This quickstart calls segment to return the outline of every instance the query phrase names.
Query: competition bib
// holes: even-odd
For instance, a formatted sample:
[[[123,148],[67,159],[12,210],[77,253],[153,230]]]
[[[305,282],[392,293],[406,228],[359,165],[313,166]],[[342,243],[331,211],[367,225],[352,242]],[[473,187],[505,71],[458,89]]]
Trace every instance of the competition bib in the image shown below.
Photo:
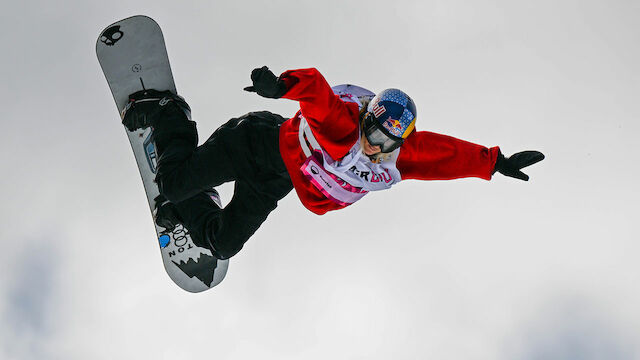
[[[322,159],[322,155],[318,152],[314,152],[312,156],[308,157],[301,169],[304,174],[309,181],[329,199],[342,206],[347,206],[357,201],[366,195],[369,191],[353,186],[337,176],[326,171],[318,159]]]

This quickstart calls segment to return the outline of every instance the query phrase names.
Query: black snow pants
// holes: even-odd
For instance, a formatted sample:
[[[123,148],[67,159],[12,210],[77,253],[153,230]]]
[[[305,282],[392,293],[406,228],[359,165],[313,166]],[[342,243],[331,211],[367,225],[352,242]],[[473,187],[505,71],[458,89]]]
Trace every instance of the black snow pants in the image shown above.
[[[154,138],[159,158],[156,180],[161,194],[176,205],[177,210],[196,245],[211,249],[215,256],[221,259],[229,258],[237,253],[277,206],[277,202],[289,193],[293,187],[279,151],[279,129],[285,118],[267,111],[253,112],[230,120],[216,130],[206,142],[198,146],[196,126],[183,111],[176,111],[177,106],[166,110],[161,121],[154,126]],[[212,188],[229,181],[235,181],[234,194],[229,204],[221,210],[206,193]]]

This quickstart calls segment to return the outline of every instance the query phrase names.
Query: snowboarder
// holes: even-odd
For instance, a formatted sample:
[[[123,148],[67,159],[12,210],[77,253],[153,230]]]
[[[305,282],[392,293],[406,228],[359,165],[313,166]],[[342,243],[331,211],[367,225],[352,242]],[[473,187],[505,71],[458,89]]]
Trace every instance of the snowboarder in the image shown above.
[[[376,95],[362,88],[352,87],[357,91],[349,92],[349,85],[336,93],[316,69],[289,70],[276,77],[266,66],[252,70],[251,77],[253,85],[244,89],[267,98],[286,98],[300,102],[300,109],[290,120],[268,111],[253,112],[230,120],[216,130],[206,142],[199,146],[195,122],[191,121],[190,108],[183,98],[168,91],[145,90],[132,94],[122,114],[123,123],[130,131],[152,126],[158,157],[156,180],[161,194],[156,203],[156,224],[169,229],[181,222],[189,230],[196,245],[209,248],[218,259],[227,259],[237,254],[277,205],[278,201],[294,189],[305,208],[319,215],[348,206],[372,191],[384,190],[405,179],[438,180],[474,177],[490,180],[494,172],[527,181],[529,177],[520,170],[545,158],[539,151],[523,151],[506,158],[497,147],[489,148],[444,135],[415,130],[416,106],[408,95],[398,89],[387,89]],[[234,196],[226,207],[220,208],[214,200],[219,200],[214,187],[235,180]]]

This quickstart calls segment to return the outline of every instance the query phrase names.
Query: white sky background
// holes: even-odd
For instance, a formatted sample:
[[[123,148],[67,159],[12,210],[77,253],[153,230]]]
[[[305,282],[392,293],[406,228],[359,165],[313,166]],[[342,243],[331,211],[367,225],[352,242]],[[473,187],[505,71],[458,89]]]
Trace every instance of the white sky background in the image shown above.
[[[635,1],[377,1],[62,1],[3,1],[0,22],[1,206],[0,359],[214,358],[219,359],[630,359],[640,357],[640,280],[638,220],[640,53],[640,5]],[[226,280],[215,289],[194,295],[177,288],[164,272],[138,171],[93,47],[101,30],[109,24],[137,13],[154,17],[163,29],[178,91],[189,100],[203,140],[228,118],[265,108],[289,117],[297,107],[289,100],[268,100],[242,91],[253,68],[267,64],[277,73],[292,68],[317,67],[332,84],[351,82],[377,91],[395,86],[408,92],[418,104],[418,129],[440,132],[488,146],[500,145],[506,154],[529,149],[544,151],[548,159],[527,169],[533,180],[527,183],[497,175],[491,182],[475,179],[441,182],[406,181],[389,191],[371,194],[350,208],[319,217],[305,210],[292,192],[231,263]],[[223,200],[230,200],[231,186],[222,188]]]

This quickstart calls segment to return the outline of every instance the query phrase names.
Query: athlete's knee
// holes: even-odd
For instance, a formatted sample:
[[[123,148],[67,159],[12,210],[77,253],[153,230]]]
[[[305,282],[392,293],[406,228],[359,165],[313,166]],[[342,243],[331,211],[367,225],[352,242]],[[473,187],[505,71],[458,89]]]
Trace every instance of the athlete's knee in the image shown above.
[[[218,258],[222,260],[228,259],[237,254],[243,247],[244,243],[240,244],[239,246],[236,244],[226,243],[223,241],[219,241],[216,236],[212,242],[214,251],[214,255]]]
[[[194,243],[198,246],[210,249],[215,257],[221,260],[226,260],[237,254],[242,248],[247,239],[238,238],[238,234],[234,234],[226,231],[223,220],[218,212],[208,214],[199,217],[201,226],[189,227]],[[220,204],[215,203],[217,207]]]

